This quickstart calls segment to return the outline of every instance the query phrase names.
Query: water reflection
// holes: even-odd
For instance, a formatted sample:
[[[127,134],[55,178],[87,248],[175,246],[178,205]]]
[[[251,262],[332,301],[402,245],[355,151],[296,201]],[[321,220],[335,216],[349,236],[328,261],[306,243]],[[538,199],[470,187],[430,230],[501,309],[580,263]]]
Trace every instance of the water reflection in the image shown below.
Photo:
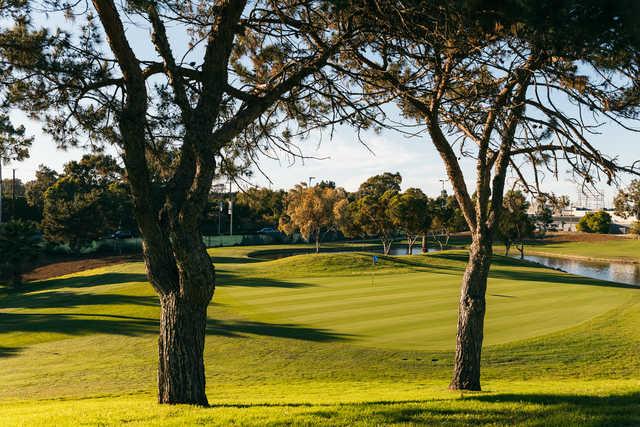
[[[636,264],[615,262],[599,262],[558,258],[535,255],[525,255],[525,259],[531,261],[539,263],[549,267],[562,270],[569,273],[597,279],[640,286],[640,265]]]

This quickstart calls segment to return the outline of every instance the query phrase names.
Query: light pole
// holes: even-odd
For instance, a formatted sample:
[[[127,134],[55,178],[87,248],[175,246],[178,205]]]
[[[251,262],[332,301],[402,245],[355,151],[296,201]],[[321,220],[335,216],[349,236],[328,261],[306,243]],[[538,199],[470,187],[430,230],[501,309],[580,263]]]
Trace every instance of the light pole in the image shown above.
[[[232,189],[232,182],[230,179],[229,184],[229,197],[228,208],[228,212],[230,216],[230,224],[229,235],[232,236],[233,234],[233,210]]]
[[[224,208],[224,204],[222,200],[219,201],[218,212],[218,235],[221,235],[221,216]]]
[[[12,171],[12,205],[11,220],[15,220],[15,212],[16,192],[16,171],[15,167]]]
[[[447,182],[447,180],[445,179],[441,179],[439,180],[442,185],[441,195],[444,197],[446,193],[445,186],[445,182]]]

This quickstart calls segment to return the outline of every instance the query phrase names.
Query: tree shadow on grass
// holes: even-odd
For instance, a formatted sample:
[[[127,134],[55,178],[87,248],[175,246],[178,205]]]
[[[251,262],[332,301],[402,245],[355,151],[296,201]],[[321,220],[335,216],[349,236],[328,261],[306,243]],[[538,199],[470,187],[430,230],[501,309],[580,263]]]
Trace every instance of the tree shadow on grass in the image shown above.
[[[17,355],[21,349],[17,347],[10,347],[0,346],[0,359],[6,357]]]
[[[631,393],[601,397],[578,395],[510,394],[486,395],[471,395],[461,399],[384,401],[377,401],[357,403],[327,404],[292,403],[221,404],[211,407],[236,407],[240,408],[257,407],[306,407],[319,409],[307,412],[292,413],[289,421],[294,424],[307,424],[319,422],[324,425],[343,424],[345,420],[366,417],[368,425],[438,425],[457,426],[480,425],[522,425],[533,426],[575,425],[584,426],[640,426],[640,393]]]
[[[271,323],[241,320],[225,320],[209,319],[207,326],[207,334],[235,338],[246,338],[250,335],[255,335],[302,340],[317,342],[333,342],[349,340],[352,336],[346,334],[342,334],[325,329],[305,327],[300,325]]]
[[[105,273],[86,276],[85,275],[53,279],[28,283],[21,286],[16,291],[26,293],[45,289],[50,290],[64,288],[82,288],[106,285],[126,283],[137,282],[147,282],[147,277],[145,274],[125,273]]]
[[[130,336],[153,335],[158,334],[159,322],[157,318],[91,313],[66,312],[62,313],[28,313],[0,312],[0,341],[3,334],[19,332],[24,333],[58,333],[73,336],[96,334],[109,334]],[[260,322],[245,320],[227,320],[209,319],[207,323],[207,334],[211,336],[222,336],[232,338],[248,338],[253,335],[321,342],[347,341],[351,336],[322,329],[312,328],[291,324],[283,324]],[[0,358],[15,355],[19,349],[0,346]]]
[[[265,260],[251,258],[247,257],[239,257],[217,256],[211,256],[212,263],[215,265],[220,264],[242,264],[262,262]]]
[[[607,425],[614,426],[640,426],[640,391],[631,393],[619,394],[604,396],[597,396],[570,394],[504,394],[477,396],[466,398],[474,401],[494,403],[526,403],[544,406],[541,414],[551,416],[560,411],[588,421],[585,425],[603,426]],[[544,417],[538,425],[551,425],[548,423],[544,424]]]
[[[112,294],[81,293],[60,291],[47,291],[25,294],[15,294],[0,300],[0,309],[23,308],[35,309],[38,308],[64,308],[95,305],[130,305],[153,306],[158,305],[158,299],[154,296],[143,296]]]
[[[0,334],[14,332],[41,333],[59,333],[71,335],[83,335],[93,333],[102,333],[133,336],[157,332],[158,320],[149,318],[120,315],[113,315],[86,313],[35,313],[31,314],[15,313],[0,313]]]
[[[313,287],[311,284],[267,278],[241,276],[222,272],[218,272],[216,282],[216,286],[260,287],[265,288],[294,288]]]

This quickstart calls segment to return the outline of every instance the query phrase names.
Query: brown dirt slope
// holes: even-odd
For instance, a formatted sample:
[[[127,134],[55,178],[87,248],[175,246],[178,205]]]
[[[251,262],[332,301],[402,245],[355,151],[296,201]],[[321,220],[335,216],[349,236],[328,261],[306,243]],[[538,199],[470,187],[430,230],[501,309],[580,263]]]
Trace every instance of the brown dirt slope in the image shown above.
[[[128,262],[139,261],[141,260],[140,256],[125,255],[127,256],[110,256],[106,257],[66,260],[54,261],[37,267],[27,273],[23,277],[24,281],[36,281],[64,275],[88,270],[96,268]]]

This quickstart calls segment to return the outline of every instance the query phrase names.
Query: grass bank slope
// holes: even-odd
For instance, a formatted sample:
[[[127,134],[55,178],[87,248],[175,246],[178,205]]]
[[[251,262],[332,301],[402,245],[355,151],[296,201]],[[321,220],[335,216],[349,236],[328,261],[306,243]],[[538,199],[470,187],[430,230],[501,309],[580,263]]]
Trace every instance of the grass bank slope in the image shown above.
[[[526,247],[526,252],[562,257],[571,257],[588,260],[617,261],[640,263],[640,240],[622,236],[600,235],[590,235],[586,233],[575,233],[573,234],[558,234],[542,241],[538,242],[533,242]]]

